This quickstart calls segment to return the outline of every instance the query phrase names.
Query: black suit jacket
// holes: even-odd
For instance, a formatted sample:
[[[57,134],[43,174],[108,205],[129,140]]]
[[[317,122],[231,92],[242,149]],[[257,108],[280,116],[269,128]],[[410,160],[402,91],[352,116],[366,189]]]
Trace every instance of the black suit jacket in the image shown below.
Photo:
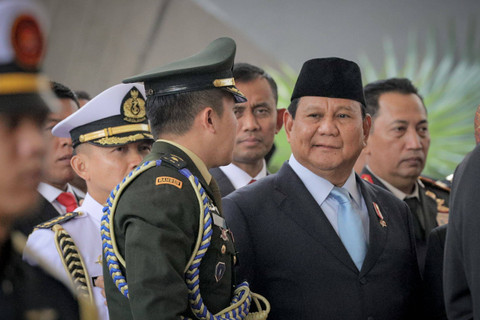
[[[455,171],[451,196],[449,225],[446,238],[444,264],[444,290],[446,310],[449,319],[480,319],[480,231],[480,190],[479,186],[480,176],[480,144],[465,158]]]
[[[209,171],[216,181],[219,187],[221,194],[222,197],[224,197],[235,191],[235,188],[231,182],[225,174],[220,168],[213,168],[209,170]]]
[[[37,206],[34,212],[18,220],[15,224],[14,229],[21,231],[24,235],[28,236],[32,232],[34,227],[39,224],[43,222],[47,221],[59,215],[59,212],[54,208],[52,204],[45,199],[40,193],[39,196],[39,201]]]
[[[419,262],[420,269],[422,270],[425,262],[425,256],[427,248],[427,241],[429,233],[438,225],[436,218],[438,210],[436,201],[431,197],[427,195],[428,189],[419,186],[419,201],[423,215],[423,222],[418,218],[417,213],[412,213],[412,218],[416,242],[417,252],[417,258]],[[387,187],[374,175],[365,167],[362,172],[362,178],[365,174],[369,175],[374,184],[379,186],[389,191]]]
[[[425,261],[425,268],[423,274],[425,288],[424,303],[428,316],[426,319],[447,319],[445,308],[443,289],[443,265],[445,242],[447,229],[447,225],[442,225],[432,230],[428,238],[428,243]]]
[[[238,280],[247,279],[251,284],[253,290],[267,297],[272,307],[270,319],[339,319],[343,320],[364,319],[416,319],[415,306],[420,280],[416,257],[413,230],[408,209],[405,203],[395,198],[392,194],[357,177],[357,181],[368,209],[369,219],[369,247],[362,269],[358,270],[329,221],[303,183],[286,162],[278,172],[240,189],[223,199],[224,212],[230,227],[233,231],[239,253]],[[374,202],[378,204],[387,226],[383,228],[374,208]]]

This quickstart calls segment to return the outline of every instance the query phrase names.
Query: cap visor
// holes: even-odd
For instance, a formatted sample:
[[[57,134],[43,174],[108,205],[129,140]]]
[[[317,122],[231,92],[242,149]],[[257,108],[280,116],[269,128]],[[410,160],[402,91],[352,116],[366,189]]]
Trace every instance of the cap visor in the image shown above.
[[[239,91],[236,87],[232,86],[233,87],[224,87],[220,88],[223,89],[231,93],[232,93],[233,96],[236,103],[242,103],[247,102],[247,99],[242,92]]]

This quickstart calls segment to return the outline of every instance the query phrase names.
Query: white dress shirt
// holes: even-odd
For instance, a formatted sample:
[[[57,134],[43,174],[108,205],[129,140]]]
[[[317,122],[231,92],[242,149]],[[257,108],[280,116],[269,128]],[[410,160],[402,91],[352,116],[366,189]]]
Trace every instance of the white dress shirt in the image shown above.
[[[405,200],[405,198],[416,198],[420,201],[419,192],[419,185],[423,187],[424,187],[422,182],[418,179],[417,178],[417,183],[415,183],[414,189],[412,193],[411,194],[407,194],[395,187],[385,180],[381,178],[375,174],[373,172],[367,165],[367,168],[372,174],[376,178],[385,185],[386,188],[396,197],[401,200]]]
[[[332,198],[328,197],[334,186],[332,183],[314,173],[299,163],[292,154],[289,160],[289,165],[302,181],[305,186],[320,207],[338,235],[338,223],[337,218],[338,202]],[[352,172],[342,188],[347,189],[350,194],[355,210],[360,216],[365,234],[365,239],[368,245],[369,241],[369,222],[368,211],[362,195],[356,183],[355,173],[352,168]]]
[[[231,182],[235,189],[238,189],[249,184],[252,179],[258,180],[266,176],[267,174],[266,162],[263,158],[263,166],[259,173],[254,177],[252,177],[246,172],[234,164],[232,163],[226,166],[219,167]]]
[[[104,303],[105,299],[101,294],[101,288],[93,286],[92,278],[103,275],[102,264],[102,245],[100,233],[100,225],[103,214],[102,210],[103,206],[96,201],[87,193],[82,205],[75,210],[83,213],[82,214],[60,225],[70,234],[84,262],[88,272],[93,290],[93,294],[99,315],[99,319],[109,320],[107,307]],[[51,229],[39,229],[31,233],[28,239],[23,258],[32,265],[38,265],[37,259],[40,259],[49,266],[62,281],[66,283],[70,283],[70,278],[65,269],[55,244],[54,233]]]
[[[69,192],[73,194],[76,198],[78,194],[74,191],[73,187],[69,184],[67,184],[67,190],[65,191],[62,190],[43,182],[40,182],[37,191],[58,211],[60,215],[65,215],[66,213],[66,207],[59,203],[56,199],[61,193],[65,192]]]

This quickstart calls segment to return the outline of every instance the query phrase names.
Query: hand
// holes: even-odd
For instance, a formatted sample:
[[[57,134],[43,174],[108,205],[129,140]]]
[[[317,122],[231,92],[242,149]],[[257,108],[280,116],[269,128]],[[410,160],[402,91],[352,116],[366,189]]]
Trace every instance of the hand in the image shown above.
[[[104,282],[104,278],[103,276],[99,276],[95,279],[94,284],[95,286],[100,288],[102,289],[101,292],[102,296],[106,299],[105,288]],[[105,300],[104,304],[107,305],[107,301]]]

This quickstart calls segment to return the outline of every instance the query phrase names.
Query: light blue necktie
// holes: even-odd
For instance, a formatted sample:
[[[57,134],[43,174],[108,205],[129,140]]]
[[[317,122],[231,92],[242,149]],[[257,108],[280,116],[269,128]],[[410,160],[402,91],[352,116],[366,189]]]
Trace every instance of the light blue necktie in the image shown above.
[[[352,205],[349,193],[346,189],[334,187],[330,193],[331,196],[339,203],[338,212],[338,232],[341,240],[351,257],[359,271],[361,269],[367,250],[367,245],[365,239],[362,222],[360,216],[355,211]]]

